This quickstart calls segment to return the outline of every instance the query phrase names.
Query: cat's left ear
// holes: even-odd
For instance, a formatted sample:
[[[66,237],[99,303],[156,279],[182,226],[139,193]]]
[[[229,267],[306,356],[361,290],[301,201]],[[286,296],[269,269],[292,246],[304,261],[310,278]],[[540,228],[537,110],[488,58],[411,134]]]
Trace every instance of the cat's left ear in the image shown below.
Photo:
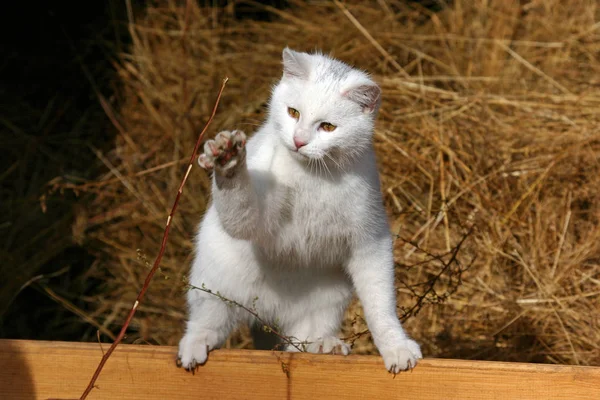
[[[370,114],[378,109],[381,101],[381,90],[377,84],[370,82],[371,83],[361,84],[348,88],[343,93],[344,96],[360,105],[364,113]]]

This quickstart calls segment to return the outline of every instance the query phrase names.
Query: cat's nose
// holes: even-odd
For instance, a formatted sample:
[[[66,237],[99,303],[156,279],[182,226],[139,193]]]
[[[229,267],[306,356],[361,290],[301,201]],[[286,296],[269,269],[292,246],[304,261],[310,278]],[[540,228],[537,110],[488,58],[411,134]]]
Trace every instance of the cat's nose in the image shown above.
[[[297,137],[294,137],[294,143],[297,149],[298,149],[306,145],[307,143],[303,141]]]

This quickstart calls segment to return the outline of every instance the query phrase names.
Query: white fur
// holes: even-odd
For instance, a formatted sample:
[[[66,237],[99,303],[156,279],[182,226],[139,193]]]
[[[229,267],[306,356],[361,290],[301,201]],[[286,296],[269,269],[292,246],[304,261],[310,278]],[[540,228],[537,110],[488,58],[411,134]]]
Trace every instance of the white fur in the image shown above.
[[[308,343],[307,351],[348,353],[348,347],[336,338],[347,305],[355,289],[363,305],[368,326],[388,370],[395,373],[413,367],[422,356],[418,344],[406,336],[396,315],[392,242],[381,196],[372,140],[373,125],[379,104],[380,90],[368,75],[323,55],[300,53],[284,49],[284,76],[273,91],[267,121],[248,142],[244,152],[245,136],[239,131],[221,133],[216,141],[208,143],[199,162],[206,168],[213,169],[213,201],[201,223],[196,243],[197,251],[191,270],[190,283],[198,288],[202,286],[256,310],[261,317],[275,324],[286,335]],[[188,292],[190,315],[185,335],[180,344],[179,355],[182,365],[189,369],[205,362],[210,350],[221,345],[233,329],[241,323],[253,323],[252,315],[198,289]],[[307,144],[296,150],[294,135],[300,135]],[[329,133],[319,127],[325,121],[338,127]],[[290,106],[301,112],[298,121],[287,114]],[[223,166],[216,161],[226,153],[233,156]]]

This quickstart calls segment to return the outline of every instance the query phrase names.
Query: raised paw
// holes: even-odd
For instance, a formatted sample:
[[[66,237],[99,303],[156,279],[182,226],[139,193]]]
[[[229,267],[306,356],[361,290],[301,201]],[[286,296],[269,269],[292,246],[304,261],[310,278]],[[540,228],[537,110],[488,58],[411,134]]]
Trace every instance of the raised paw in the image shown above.
[[[306,345],[306,351],[312,353],[322,353],[344,355],[348,355],[350,352],[350,346],[338,338],[333,336],[327,336],[329,337],[320,338]]]
[[[203,365],[207,360],[209,351],[215,348],[217,344],[217,336],[216,332],[206,330],[201,331],[193,333],[195,334],[188,333],[182,338],[179,344],[179,348],[177,362],[177,367],[182,367],[189,371],[194,371],[199,365]]]
[[[204,146],[204,152],[199,156],[198,161],[199,165],[203,168],[210,171],[216,169],[225,172],[234,170],[236,166],[240,166],[245,158],[245,152],[246,136],[243,131],[235,130],[233,131],[223,131],[217,134],[214,140],[207,140]]]
[[[408,339],[404,339],[391,348],[380,350],[380,352],[383,358],[386,369],[390,372],[395,374],[407,370],[414,368],[417,364],[418,360],[423,358],[420,347],[414,340]]]

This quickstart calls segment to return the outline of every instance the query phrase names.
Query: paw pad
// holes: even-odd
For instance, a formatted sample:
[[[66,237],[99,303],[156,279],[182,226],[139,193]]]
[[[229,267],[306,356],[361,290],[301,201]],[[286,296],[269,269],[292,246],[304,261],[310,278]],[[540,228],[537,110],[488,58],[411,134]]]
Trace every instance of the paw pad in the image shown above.
[[[209,171],[215,168],[225,171],[230,170],[241,163],[240,162],[245,156],[246,135],[242,131],[236,130],[233,131],[223,131],[217,134],[214,140],[208,140],[204,145],[204,152],[198,157],[198,162],[201,167]]]

